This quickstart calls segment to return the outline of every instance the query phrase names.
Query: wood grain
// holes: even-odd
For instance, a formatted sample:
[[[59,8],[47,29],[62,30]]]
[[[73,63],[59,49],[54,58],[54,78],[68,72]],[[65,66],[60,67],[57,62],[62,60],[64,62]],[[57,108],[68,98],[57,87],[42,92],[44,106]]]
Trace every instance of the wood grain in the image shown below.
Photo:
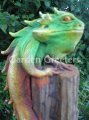
[[[40,119],[41,120],[78,120],[78,109],[77,104],[78,98],[79,80],[79,73],[78,69],[74,66],[73,65],[69,65],[69,68],[70,66],[71,70],[63,70],[60,74],[51,76],[52,77],[46,76],[47,77],[38,78],[32,77],[31,79],[32,87],[31,85],[32,93],[33,109],[34,109],[37,115]]]

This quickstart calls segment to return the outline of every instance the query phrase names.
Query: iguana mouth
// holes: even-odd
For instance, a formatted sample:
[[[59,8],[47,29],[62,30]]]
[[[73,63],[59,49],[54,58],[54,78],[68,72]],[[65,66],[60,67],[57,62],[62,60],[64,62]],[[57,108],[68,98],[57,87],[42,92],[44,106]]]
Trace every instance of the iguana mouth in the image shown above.
[[[65,35],[69,34],[70,36],[70,34],[74,35],[78,35],[81,36],[83,34],[83,30],[67,30],[65,31],[55,31],[51,32],[48,36],[52,37],[52,36]]]
[[[77,29],[65,30],[64,31],[62,30],[63,31],[57,30],[49,30],[45,29],[41,29],[39,30],[35,30],[32,32],[39,35],[44,34],[45,34],[49,35],[57,33],[64,33],[68,32],[66,33],[71,32],[77,32],[75,33],[79,32],[77,33],[83,33],[84,29]]]
[[[83,32],[83,29],[79,30],[80,29],[73,29],[71,30],[58,31],[52,31],[51,33],[57,32],[58,34],[58,32],[62,33],[67,32]]]

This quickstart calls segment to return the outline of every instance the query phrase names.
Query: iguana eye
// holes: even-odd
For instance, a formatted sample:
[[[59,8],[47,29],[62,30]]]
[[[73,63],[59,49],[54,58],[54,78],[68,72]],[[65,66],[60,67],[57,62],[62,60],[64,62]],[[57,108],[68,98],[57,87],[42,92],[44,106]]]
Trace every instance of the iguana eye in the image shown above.
[[[66,17],[63,17],[63,21],[67,22],[72,20],[72,17],[68,16],[64,16]]]

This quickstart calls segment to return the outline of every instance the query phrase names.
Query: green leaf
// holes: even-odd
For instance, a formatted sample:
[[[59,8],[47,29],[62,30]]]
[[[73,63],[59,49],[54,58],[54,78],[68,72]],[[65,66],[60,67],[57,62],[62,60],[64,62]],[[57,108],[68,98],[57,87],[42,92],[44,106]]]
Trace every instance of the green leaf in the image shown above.
[[[21,4],[18,0],[17,3],[16,1],[14,5],[19,6],[17,7],[21,7]]]
[[[37,8],[39,8],[41,4],[40,1],[41,0],[34,0],[35,5],[36,3]]]
[[[4,24],[0,25],[1,30],[6,33],[7,28],[7,24]]]
[[[49,0],[45,0],[44,2],[46,7],[50,7],[51,3],[51,1]]]

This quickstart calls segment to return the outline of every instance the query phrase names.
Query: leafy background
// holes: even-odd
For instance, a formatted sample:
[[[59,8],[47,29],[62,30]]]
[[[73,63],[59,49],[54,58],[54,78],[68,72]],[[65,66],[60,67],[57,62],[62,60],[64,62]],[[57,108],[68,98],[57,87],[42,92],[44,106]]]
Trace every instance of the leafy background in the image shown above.
[[[86,26],[85,27],[85,31],[81,41],[77,47],[77,48],[73,54],[72,53],[71,58],[75,57],[79,59],[76,61],[72,61],[70,62],[74,64],[79,68],[80,72],[80,80],[79,99],[79,120],[89,120],[89,0],[32,0],[0,0],[0,51],[6,49],[9,44],[11,43],[12,39],[9,35],[9,31],[15,32],[24,27],[25,25],[23,21],[26,19],[29,20],[39,17],[39,11],[42,11],[43,13],[47,12],[51,12],[51,8],[55,6],[61,10],[68,11],[72,12],[74,14],[84,22]],[[6,74],[1,74],[1,72],[0,73],[0,120],[15,120],[15,118],[13,115],[12,108],[7,103],[9,99],[8,92],[4,92],[3,89],[5,85]],[[2,69],[5,62],[6,56],[1,56],[0,54],[0,72]]]

